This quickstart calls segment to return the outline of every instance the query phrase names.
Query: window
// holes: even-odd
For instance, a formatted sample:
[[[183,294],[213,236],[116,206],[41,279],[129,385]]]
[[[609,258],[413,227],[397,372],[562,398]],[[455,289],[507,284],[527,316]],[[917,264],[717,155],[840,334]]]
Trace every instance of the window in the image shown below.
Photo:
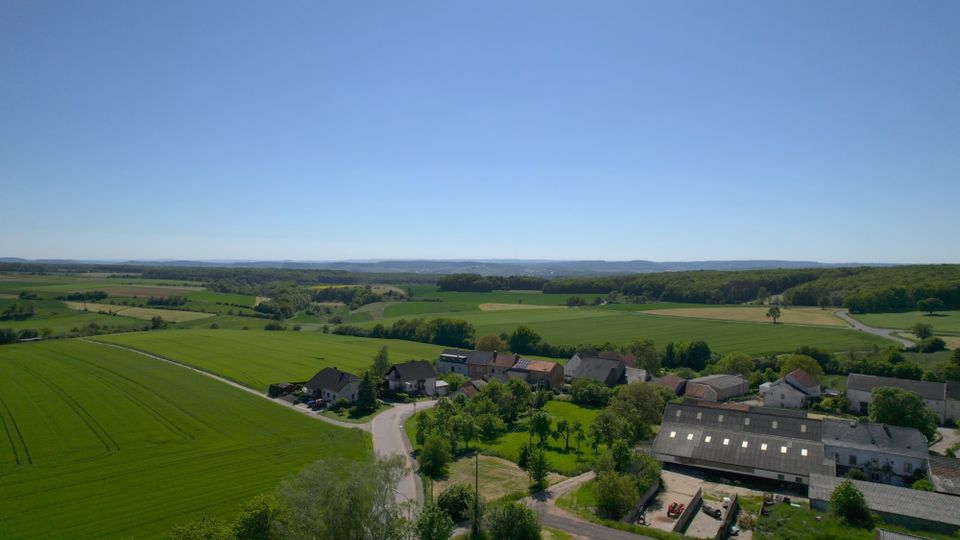
[[[856,455],[850,455],[849,458],[849,464],[852,465],[856,465],[857,463],[857,459]]]
[[[671,431],[669,437],[671,438],[675,438],[676,434],[676,431]]]
[[[710,443],[712,439],[712,437],[708,435],[704,438],[705,443]]]
[[[802,478],[800,477],[795,477],[795,481],[802,484],[803,482]]]
[[[767,449],[767,443],[761,443],[761,451],[766,451]]]
[[[909,474],[912,473],[912,465],[908,462],[904,462],[904,467],[903,465],[904,472]]]
[[[778,480],[784,480],[784,475],[780,474],[778,474]]]
[[[806,448],[802,448],[804,449],[801,449],[801,454],[804,458],[805,457],[808,455],[808,452]]]
[[[748,441],[743,441],[741,446],[745,449],[748,448]]]
[[[785,393],[781,393],[781,400],[785,399]]]
[[[687,439],[688,441],[693,440],[693,435],[694,434],[690,433],[687,435]]]
[[[772,427],[773,429],[777,429],[778,427],[778,421],[774,420],[773,422],[772,420]]]
[[[722,444],[725,445],[729,445],[729,438],[724,438]]]
[[[785,446],[781,446],[780,449],[781,453],[786,454],[787,452],[787,447]]]

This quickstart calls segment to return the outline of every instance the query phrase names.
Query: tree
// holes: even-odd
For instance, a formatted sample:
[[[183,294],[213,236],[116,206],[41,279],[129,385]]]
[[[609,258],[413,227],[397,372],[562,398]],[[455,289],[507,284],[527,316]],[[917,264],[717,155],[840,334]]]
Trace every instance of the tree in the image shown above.
[[[926,478],[921,478],[912,483],[911,488],[915,490],[926,491],[935,491],[934,486],[931,481]]]
[[[655,376],[660,374],[662,360],[662,356],[656,349],[654,341],[650,339],[646,339],[634,338],[628,346],[628,351],[636,357],[635,367],[646,370],[650,375]]]
[[[911,327],[911,331],[916,337],[920,339],[925,339],[933,336],[933,325],[926,323],[916,323]]]
[[[432,417],[426,412],[422,412],[416,416],[416,432],[415,437],[418,445],[423,445],[429,432],[432,430],[433,426]]]
[[[651,426],[660,424],[664,405],[663,397],[657,385],[641,382],[636,382],[619,387],[607,408],[628,424],[630,432],[624,436],[614,438],[622,438],[633,440],[646,437],[649,433]]]
[[[781,365],[780,376],[783,377],[796,369],[801,369],[817,379],[818,381],[822,381],[824,376],[823,370],[819,363],[812,357],[800,354],[790,354],[781,358]]]
[[[257,496],[241,505],[239,513],[233,525],[233,534],[237,540],[271,540],[281,538],[278,529],[286,517],[288,510],[284,504],[274,492]]]
[[[915,346],[917,350],[922,353],[931,353],[945,350],[946,344],[942,338],[934,336],[919,341]]]
[[[762,304],[766,303],[770,296],[770,293],[766,287],[760,286],[757,293],[757,301]]]
[[[493,505],[486,513],[484,520],[484,531],[487,537],[499,540],[537,540],[541,539],[539,519],[533,511],[521,502],[504,501]]]
[[[378,381],[384,377],[390,368],[389,356],[387,346],[382,346],[375,357],[369,370],[368,370],[373,378]]]
[[[162,318],[158,315],[151,318],[151,323],[150,325],[151,329],[161,329],[166,327],[166,324]]]
[[[477,439],[479,432],[479,427],[474,417],[468,413],[463,413],[453,416],[454,430],[460,437],[464,441],[465,449],[469,449],[470,442]]]
[[[550,463],[543,449],[535,446],[531,451],[528,460],[527,472],[531,483],[531,491],[538,491],[546,487],[546,482],[549,471]]]
[[[574,438],[577,443],[576,453],[578,456],[582,455],[582,451],[581,447],[584,440],[586,440],[587,436],[580,421],[575,419],[573,427]]]
[[[614,471],[603,471],[598,474],[595,485],[597,500],[597,512],[602,517],[615,520],[619,520],[633,504],[636,497],[635,487],[629,478]]]
[[[306,467],[294,477],[281,483],[280,497],[290,511],[280,533],[285,538],[334,538],[348,540],[365,540],[371,538],[386,540],[407,540],[410,534],[410,524],[405,516],[411,503],[397,503],[395,492],[396,486],[407,473],[403,456],[396,455],[388,458],[376,458],[372,461],[318,461]]]
[[[771,318],[773,323],[777,324],[778,320],[781,316],[781,310],[779,306],[775,305],[769,308],[766,314],[766,318]]]
[[[365,371],[359,384],[356,401],[356,407],[359,412],[371,412],[375,410],[377,405],[376,400],[375,386],[370,371]]]
[[[830,507],[833,514],[839,518],[849,523],[867,528],[872,527],[872,517],[868,508],[863,494],[855,487],[851,481],[847,479],[842,481],[834,491],[830,500]]]
[[[446,474],[447,467],[452,458],[451,447],[450,442],[445,438],[438,435],[427,437],[418,457],[421,471],[428,476],[432,478],[440,478]]]
[[[714,365],[713,369],[714,373],[733,374],[749,377],[754,370],[755,366],[752,357],[742,352],[732,352],[725,355]]]
[[[224,521],[204,515],[198,519],[184,525],[177,525],[173,527],[170,533],[171,540],[230,540],[233,536],[230,526]]]
[[[943,375],[945,379],[955,381],[960,381],[960,348],[956,348],[953,352],[948,360],[943,364]]]
[[[595,406],[605,406],[609,401],[611,390],[606,386],[592,379],[580,378],[574,380],[571,386],[571,397],[572,401],[579,404]]]
[[[564,437],[564,450],[569,451],[569,442],[571,434],[571,422],[565,418],[559,418],[556,423],[556,438]]]
[[[619,414],[608,408],[600,412],[594,419],[589,428],[589,432],[595,443],[611,446],[614,440],[622,438],[628,438],[629,434],[629,427],[626,419]]]
[[[436,505],[428,503],[424,508],[416,520],[415,529],[419,540],[448,540],[450,537],[455,526],[454,522],[448,514]]]
[[[917,311],[927,312],[931,316],[937,311],[942,311],[945,306],[944,302],[938,298],[932,297],[921,300],[917,302]]]
[[[509,349],[515,353],[520,354],[534,354],[538,352],[538,347],[541,341],[541,336],[528,327],[524,326],[520,326],[510,335],[509,344]]]
[[[869,418],[871,422],[916,428],[930,440],[936,429],[938,417],[924,402],[918,394],[898,388],[888,387],[875,387],[872,392],[872,398],[868,408]]]
[[[476,344],[476,350],[485,351],[498,351],[502,352],[508,350],[508,344],[496,334],[489,334],[479,337]]]
[[[447,513],[454,521],[458,523],[467,519],[470,515],[474,502],[475,495],[473,489],[470,485],[462,483],[456,483],[449,486],[441,493],[437,499],[437,505]]]
[[[529,422],[530,423],[529,427],[531,435],[535,435],[539,437],[539,445],[543,446],[551,431],[552,418],[549,414],[541,410],[536,410],[531,416]]]

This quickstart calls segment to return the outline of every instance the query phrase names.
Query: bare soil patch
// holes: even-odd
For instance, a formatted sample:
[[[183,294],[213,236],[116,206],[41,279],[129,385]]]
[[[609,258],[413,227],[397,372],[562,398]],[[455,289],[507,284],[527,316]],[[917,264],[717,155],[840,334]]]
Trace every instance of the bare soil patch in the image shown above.
[[[772,322],[766,315],[769,307],[734,307],[710,307],[678,308],[651,310],[644,313],[651,315],[737,321],[748,322]],[[781,314],[780,323],[793,324],[832,326],[842,327],[846,324],[834,315],[832,311],[813,308],[781,307]]]
[[[498,303],[484,303],[479,305],[479,309],[482,311],[496,311],[519,310],[542,309],[565,309],[567,306],[547,305],[524,304]]]

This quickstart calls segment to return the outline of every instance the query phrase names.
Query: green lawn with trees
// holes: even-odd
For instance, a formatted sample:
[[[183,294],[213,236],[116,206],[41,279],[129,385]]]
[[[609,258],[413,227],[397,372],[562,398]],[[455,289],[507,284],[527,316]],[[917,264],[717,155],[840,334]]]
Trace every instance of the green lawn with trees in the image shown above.
[[[865,324],[876,327],[909,330],[916,324],[930,324],[933,328],[933,334],[955,334],[960,335],[960,311],[939,311],[932,315],[918,311],[911,311],[900,313],[880,313],[858,314],[853,316]]]
[[[271,383],[306,381],[324,367],[334,367],[359,375],[368,368],[380,349],[387,345],[391,362],[395,363],[413,359],[435,359],[442,349],[437,346],[398,340],[386,340],[350,337],[316,332],[275,332],[222,330],[205,330],[146,332],[102,336],[95,339],[145,351],[223,376],[246,386],[265,392]]]
[[[206,515],[216,517],[232,516],[241,502],[276,488],[281,480],[320,456],[351,461],[371,459],[370,440],[363,432],[331,426],[184,369],[111,347],[74,340],[9,345],[0,349],[0,395],[3,403],[0,454],[0,505],[3,509],[0,538],[166,538],[171,527]]]

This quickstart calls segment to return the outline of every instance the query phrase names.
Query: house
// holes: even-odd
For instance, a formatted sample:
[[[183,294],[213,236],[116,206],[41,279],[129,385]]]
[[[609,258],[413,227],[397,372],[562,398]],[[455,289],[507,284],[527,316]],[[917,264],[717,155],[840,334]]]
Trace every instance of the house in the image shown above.
[[[507,372],[508,378],[514,377],[521,378],[531,385],[534,386],[540,385],[548,389],[559,389],[564,383],[564,369],[560,364],[553,362],[538,360],[531,360],[519,358],[514,365]]]
[[[489,374],[491,364],[496,353],[489,351],[466,351],[458,349],[445,349],[440,355],[437,360],[437,371],[442,374],[445,373],[456,373],[473,378],[481,378]]]
[[[708,401],[723,401],[727,399],[745,394],[749,391],[749,381],[737,375],[715,374],[693,379],[687,382],[685,396]]]
[[[850,480],[863,495],[868,508],[872,511],[880,514],[884,522],[897,524],[913,530],[920,529],[932,530],[949,535],[960,529],[960,499],[949,495],[857,480]],[[809,489],[809,498],[812,507],[821,511],[828,511],[830,507],[830,499],[834,491],[844,479],[830,476],[816,474],[811,477]]]
[[[649,374],[646,370],[637,368],[629,367],[625,367],[625,378],[627,385],[636,382],[647,382],[650,378]]]
[[[462,384],[455,393],[461,393],[468,398],[472,398],[479,394],[487,384],[486,380],[478,379],[474,379]]]
[[[582,357],[576,355],[570,360],[576,364],[573,370],[569,369],[569,363],[564,369],[565,375],[570,377],[571,380],[582,379],[592,380],[606,385],[612,387],[625,382],[625,374],[626,366],[622,360],[608,359],[595,356],[586,356]]]
[[[770,407],[793,408],[806,408],[812,400],[821,396],[821,386],[817,379],[803,370],[798,368],[784,377],[772,382],[763,383],[760,387],[760,394],[765,406]]]
[[[672,374],[668,374],[661,377],[655,377],[650,380],[651,384],[656,384],[668,389],[678,396],[683,394],[686,388],[687,380],[681,377]]]
[[[664,463],[680,465],[802,485],[807,485],[812,474],[834,475],[834,461],[825,459],[819,420],[807,418],[806,414],[792,411],[740,405],[727,405],[697,401],[685,400],[682,404],[668,403],[665,409],[663,421],[653,445],[653,454]]]
[[[863,416],[868,414],[868,409],[872,396],[872,390],[877,387],[894,387],[918,394],[923,400],[937,415],[940,422],[955,421],[960,417],[960,383],[945,383],[922,381],[858,374],[849,374],[847,382],[847,396],[850,412]]]
[[[389,388],[392,391],[432,396],[436,394],[437,382],[437,374],[429,361],[411,361],[392,365],[385,376]]]
[[[898,485],[909,485],[917,471],[924,473],[928,470],[928,447],[926,437],[916,429],[912,428],[865,422],[824,418],[821,426],[822,440],[826,455],[836,463],[838,474],[844,474],[852,468],[861,469],[868,480]]]
[[[507,379],[506,373],[520,360],[520,356],[512,353],[501,353],[497,352],[494,356],[489,366],[489,376],[503,380]]]
[[[321,398],[328,402],[333,403],[342,398],[352,403],[356,400],[360,382],[360,378],[353,374],[341,371],[333,366],[321,370],[302,386],[305,393],[314,398]]]

